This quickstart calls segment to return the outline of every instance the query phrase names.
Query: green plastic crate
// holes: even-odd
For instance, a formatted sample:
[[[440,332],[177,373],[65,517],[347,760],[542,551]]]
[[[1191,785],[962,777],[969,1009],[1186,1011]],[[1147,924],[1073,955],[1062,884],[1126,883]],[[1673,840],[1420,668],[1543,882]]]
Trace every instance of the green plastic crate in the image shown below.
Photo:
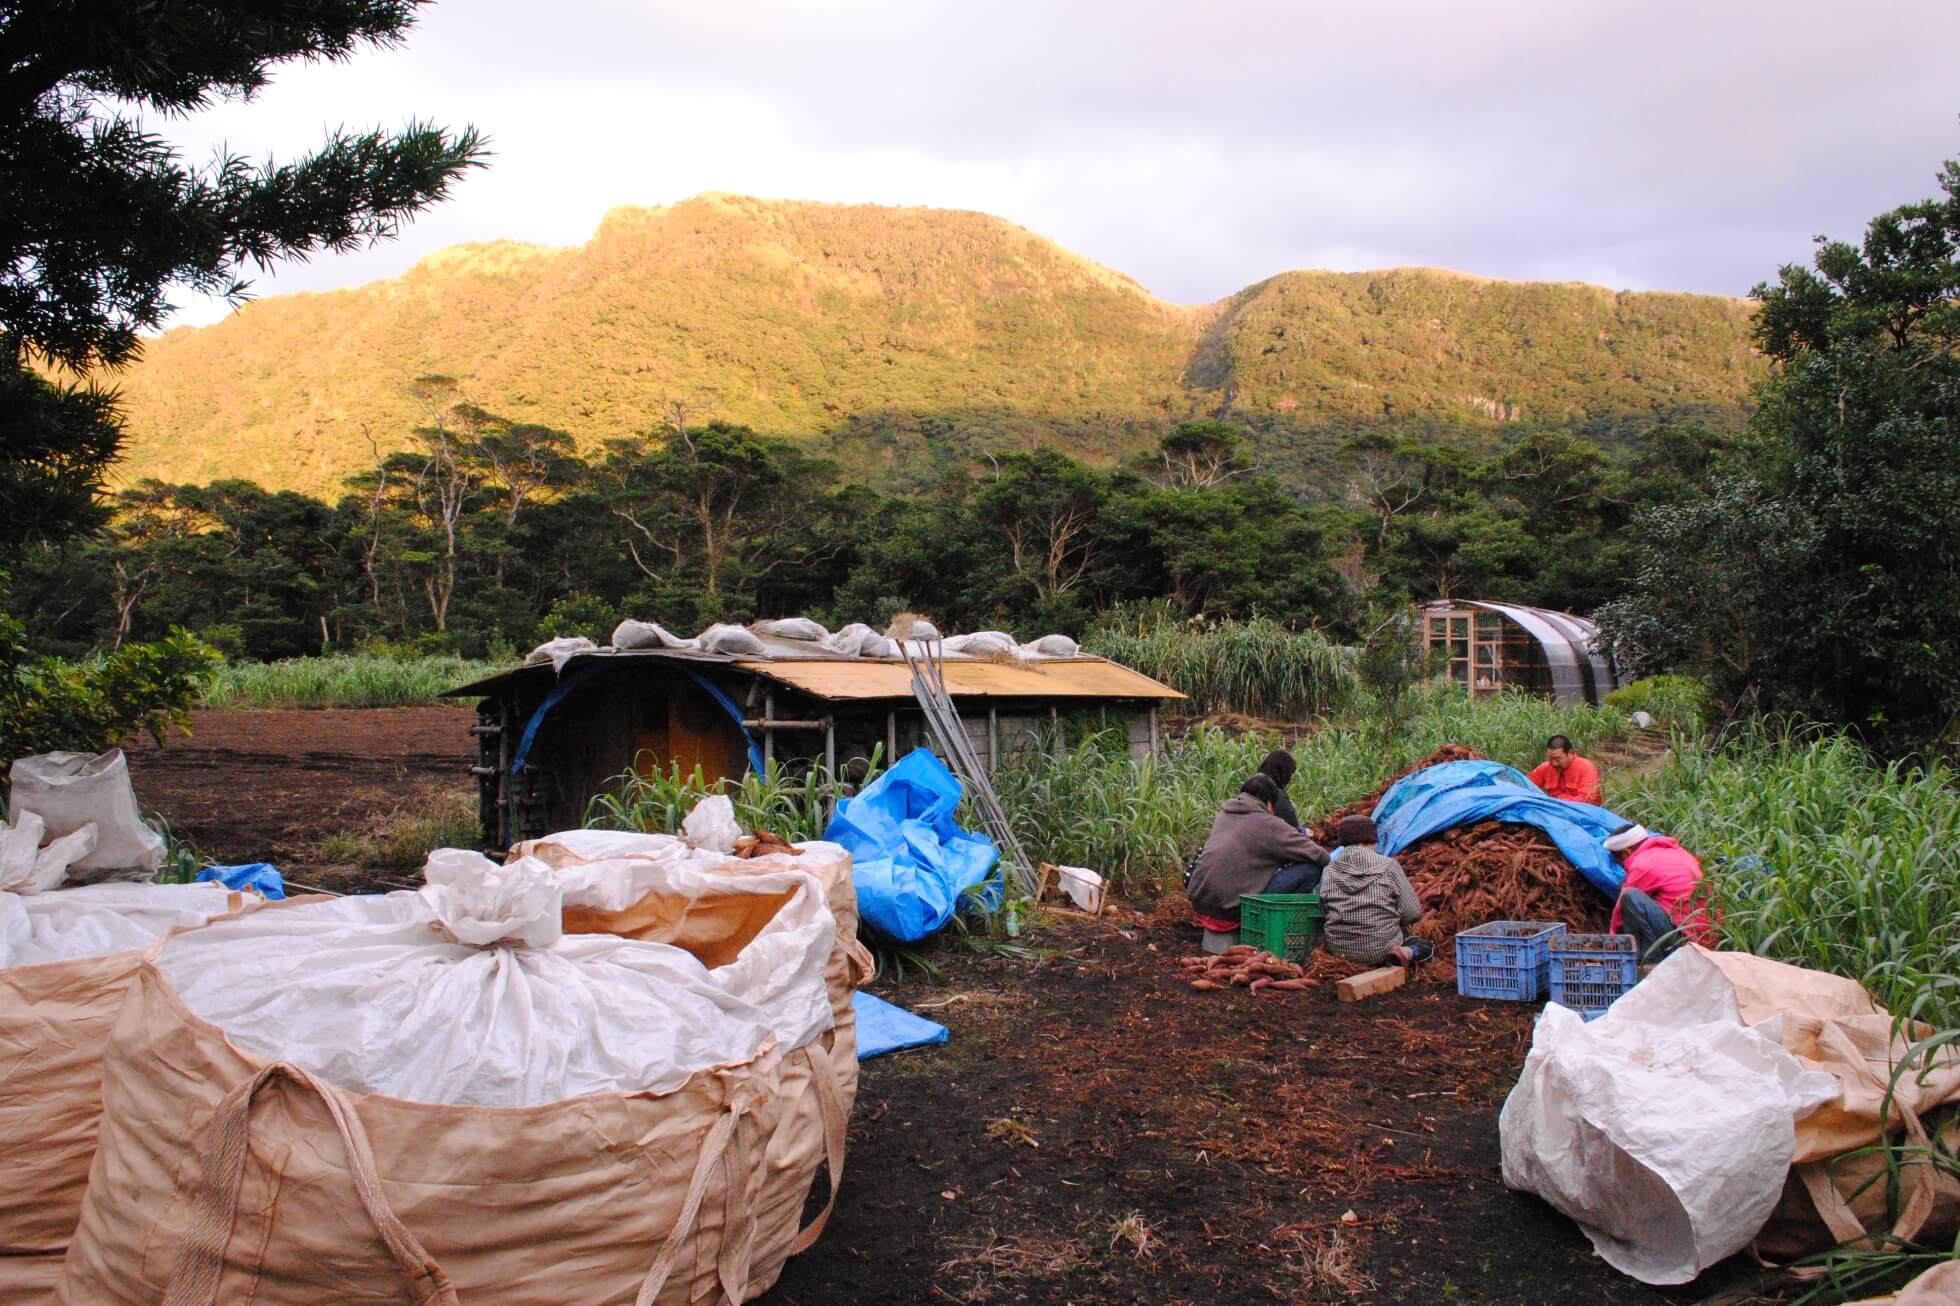
[[[1320,936],[1325,913],[1317,894],[1245,894],[1240,897],[1240,941],[1289,961],[1301,961],[1316,945]]]

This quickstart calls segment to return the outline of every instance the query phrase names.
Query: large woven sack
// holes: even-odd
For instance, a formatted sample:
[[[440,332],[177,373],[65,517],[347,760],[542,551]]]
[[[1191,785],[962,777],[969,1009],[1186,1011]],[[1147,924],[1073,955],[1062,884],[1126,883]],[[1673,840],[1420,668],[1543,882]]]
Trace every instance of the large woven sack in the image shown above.
[[[1783,1047],[1807,1068],[1834,1075],[1843,1089],[1840,1099],[1796,1121],[1797,1150],[1783,1197],[1754,1245],[1758,1258],[1775,1264],[1846,1242],[1857,1242],[1883,1229],[1902,1239],[1948,1239],[1960,1225],[1960,1185],[1947,1166],[1934,1166],[1925,1158],[1933,1151],[1960,1157],[1960,1057],[1949,1052],[1894,1076],[1914,1044],[1934,1031],[1920,1022],[1896,1023],[1855,981],[1740,953],[1707,952],[1703,954],[1734,988],[1743,1019],[1754,1024],[1777,1018]],[[1883,1138],[1903,1141],[1896,1206],[1889,1191],[1886,1157],[1865,1151]]]
[[[758,1223],[751,1278],[753,1293],[772,1287],[788,1257],[807,1249],[822,1231],[833,1209],[845,1162],[845,1134],[858,1083],[854,989],[871,977],[874,962],[857,937],[858,917],[850,854],[834,843],[811,842],[796,857],[722,858],[701,851],[693,854],[711,873],[732,877],[767,875],[792,867],[818,876],[837,924],[835,940],[824,974],[836,1021],[833,1031],[783,1060],[783,1115],[765,1150],[768,1177],[755,1196]],[[748,925],[727,915],[753,899],[728,899],[709,904],[675,902],[650,893],[620,911],[567,908],[563,920],[567,933],[599,932],[678,944],[700,954],[715,949],[714,939],[741,938]],[[558,867],[582,866],[612,858],[675,854],[674,841],[660,837],[581,830],[521,844],[513,852]],[[820,1162],[828,1165],[829,1199],[807,1228],[799,1228],[800,1215]]]
[[[10,801],[14,814],[32,812],[44,820],[48,838],[61,838],[92,824],[97,829],[93,847],[70,864],[66,877],[72,885],[106,880],[153,880],[165,859],[165,839],[143,821],[129,775],[126,757],[119,748],[97,754],[53,752],[14,759],[9,771]]]
[[[23,1306],[52,1300],[64,1254],[80,1216],[99,1123],[101,1054],[130,982],[155,946],[113,947],[147,936],[151,941],[210,916],[233,914],[259,906],[259,900],[211,886],[103,885],[24,898],[8,895],[0,910],[9,923],[40,936],[13,935],[14,946],[0,946],[0,958],[43,957],[62,951],[60,938],[47,938],[47,917],[66,909],[71,920],[55,934],[78,936],[78,950],[108,945],[107,952],[14,965],[0,963],[0,1179],[0,1302]],[[170,906],[135,912],[127,906],[144,900]]]
[[[666,1090],[599,1092],[516,1107],[438,1104],[332,1085],[320,1075],[254,1052],[194,1011],[165,974],[171,954],[142,967],[104,1055],[103,1129],[81,1222],[65,1263],[60,1300],[75,1306],[252,1302],[257,1306],[339,1303],[634,1303],[638,1306],[746,1299],[760,1291],[752,1271],[763,1227],[757,1198],[775,1179],[767,1158],[783,1128],[785,1056],[827,1070],[820,1038],[831,1017],[821,988],[808,989],[822,1019],[785,1052],[771,1036],[750,1055],[706,1064]],[[526,999],[520,968],[597,955],[637,955],[640,943],[564,938],[527,953],[464,949],[463,932],[485,924],[497,894],[476,895],[467,920],[445,914],[432,934],[406,893],[360,910],[372,916],[394,908],[402,930],[448,961],[498,1009]],[[796,940],[833,928],[811,877],[798,876]],[[762,943],[732,962],[694,973],[692,992],[749,966]],[[523,893],[507,896],[532,912],[536,860],[522,860]],[[763,900],[781,896],[785,877],[730,892]],[[827,1145],[820,1123],[798,1147],[822,1155]],[[676,971],[659,959],[645,963],[649,979]],[[807,949],[812,984],[823,951]],[[741,919],[708,906],[702,919]],[[832,1098],[838,1148],[844,1121]]]

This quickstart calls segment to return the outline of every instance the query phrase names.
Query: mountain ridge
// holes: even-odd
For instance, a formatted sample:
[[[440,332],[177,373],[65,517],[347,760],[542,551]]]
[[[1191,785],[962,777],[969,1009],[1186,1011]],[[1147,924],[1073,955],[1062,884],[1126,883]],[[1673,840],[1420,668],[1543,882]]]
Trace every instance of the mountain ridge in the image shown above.
[[[168,330],[120,380],[132,438],[122,477],[196,481],[241,475],[275,487],[330,492],[379,452],[405,445],[421,416],[407,386],[418,374],[456,375],[473,401],[506,416],[570,429],[585,447],[658,425],[678,403],[695,418],[724,417],[779,436],[933,442],[968,451],[1052,443],[1098,459],[1146,446],[1174,420],[1222,414],[1261,429],[1414,417],[1475,427],[1688,409],[1740,410],[1764,367],[1748,343],[1749,304],[1721,297],[1498,279],[1438,269],[1279,272],[1209,305],[1182,305],[1014,223],[975,211],[822,204],[711,193],[666,206],[613,208],[582,246],[476,241],[431,252],[399,276],[351,288],[258,299],[217,324]]]

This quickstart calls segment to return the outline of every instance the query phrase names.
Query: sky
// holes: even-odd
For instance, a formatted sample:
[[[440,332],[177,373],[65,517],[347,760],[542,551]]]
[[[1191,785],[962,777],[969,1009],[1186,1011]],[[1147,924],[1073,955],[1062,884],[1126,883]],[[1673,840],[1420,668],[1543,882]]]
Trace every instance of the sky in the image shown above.
[[[1297,0],[1278,2],[835,0],[700,4],[622,0],[446,0],[426,7],[405,45],[335,63],[282,65],[257,97],[153,125],[200,163],[222,147],[252,158],[304,155],[332,128],[472,123],[491,138],[492,162],[387,244],[259,276],[254,294],[333,289],[397,275],[435,248],[501,237],[561,246],[585,242],[611,207],[669,203],[710,189],[789,199],[975,209],[999,215],[1123,273],[1175,303],[1209,303],[1284,269],[1440,266],[1488,276],[1741,295],[1786,262],[1807,260],[1813,235],[1855,237],[1876,212],[1933,195],[1940,161],[1960,155],[1960,87],[1947,54],[1960,48],[1960,3],[1898,0],[1882,7],[1811,0],[1480,0]],[[172,325],[213,321],[226,305],[187,296]]]

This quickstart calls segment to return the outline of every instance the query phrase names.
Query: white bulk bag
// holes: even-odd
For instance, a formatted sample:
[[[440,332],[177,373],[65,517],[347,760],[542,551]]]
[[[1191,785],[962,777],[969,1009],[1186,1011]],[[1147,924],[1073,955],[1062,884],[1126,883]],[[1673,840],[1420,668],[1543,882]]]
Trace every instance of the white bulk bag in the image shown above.
[[[61,1298],[69,1304],[250,1301],[266,1306],[338,1302],[684,1302],[753,1296],[752,1267],[767,1254],[778,1266],[788,1247],[763,1246],[761,1204],[785,1179],[765,1163],[781,1124],[784,1057],[820,1048],[834,1018],[823,978],[836,926],[816,876],[787,866],[742,876],[713,876],[683,858],[590,868],[584,883],[594,895],[626,895],[635,881],[655,896],[762,923],[714,964],[686,948],[606,934],[565,934],[542,948],[525,945],[546,916],[534,895],[545,863],[527,857],[502,870],[450,851],[424,891],[287,908],[172,938],[138,979],[104,1056],[104,1127],[81,1223],[65,1264]],[[500,942],[478,947],[456,940],[495,931]]]
[[[111,883],[25,895],[0,892],[0,1140],[0,1300],[20,1306],[51,1300],[63,1255],[79,1219],[100,1118],[101,1054],[129,985],[149,948],[171,930],[202,925],[208,918],[256,905],[258,901],[213,885]]]
[[[1733,986],[1696,950],[1684,947],[1592,1023],[1556,1003],[1541,1012],[1525,1066],[1500,1115],[1503,1176],[1508,1187],[1535,1193],[1580,1224],[1600,1256],[1621,1271],[1652,1285],[1682,1283],[1749,1244],[1776,1207],[1797,1149],[1797,1120],[1841,1096],[1837,1078],[1807,1069],[1780,1045],[1775,1020],[1750,1028],[1741,1019]]]
[[[759,1293],[775,1281],[785,1258],[812,1245],[826,1223],[844,1171],[846,1130],[858,1083],[855,988],[873,975],[873,960],[857,939],[858,915],[850,855],[839,845],[818,841],[801,844],[799,853],[750,859],[722,858],[699,846],[702,829],[737,830],[728,798],[719,795],[699,803],[683,826],[686,837],[592,830],[570,831],[520,845],[515,851],[559,867],[566,880],[565,928],[676,942],[708,952],[718,939],[738,939],[751,928],[737,900],[700,900],[679,904],[657,890],[640,894],[638,883],[620,882],[604,862],[680,859],[722,878],[764,877],[787,865],[813,873],[822,881],[837,925],[825,976],[836,1024],[829,1033],[784,1058],[779,1096],[783,1112],[762,1151],[772,1182],[758,1189],[754,1204],[757,1226],[750,1285]],[[828,1163],[830,1202],[804,1227],[799,1220],[819,1165]]]
[[[126,757],[119,748],[97,754],[56,752],[15,759],[10,770],[10,807],[16,820],[25,812],[38,816],[45,824],[45,840],[59,840],[93,823],[96,828],[95,848],[68,865],[67,880],[71,883],[154,878],[165,856],[165,839],[143,822],[129,776]]]

